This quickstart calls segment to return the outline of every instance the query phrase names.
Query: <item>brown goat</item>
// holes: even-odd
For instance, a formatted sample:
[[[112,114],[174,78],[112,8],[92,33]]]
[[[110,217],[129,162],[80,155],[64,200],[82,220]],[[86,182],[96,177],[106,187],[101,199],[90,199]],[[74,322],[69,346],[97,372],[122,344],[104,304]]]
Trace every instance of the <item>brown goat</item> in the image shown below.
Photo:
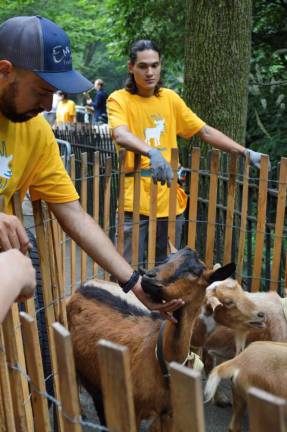
[[[166,414],[170,415],[171,411],[169,388],[163,377],[155,352],[162,320],[158,314],[143,311],[129,305],[123,300],[110,294],[105,290],[87,286],[81,288],[72,296],[67,306],[69,327],[71,332],[77,370],[83,384],[92,396],[101,421],[105,425],[101,394],[100,370],[97,357],[97,343],[99,339],[106,339],[127,346],[129,350],[131,366],[131,373],[137,424],[138,429],[141,420],[150,418],[155,415],[160,418],[161,430],[167,432],[170,426]],[[174,313],[178,323],[167,322],[163,338],[163,349],[164,359],[167,364],[172,361],[183,363],[189,352],[193,325],[201,307],[205,294],[206,287],[215,280],[221,280],[229,277],[234,270],[234,265],[230,264],[217,270],[207,270],[204,264],[190,248],[186,247],[169,257],[168,261],[145,273],[142,279],[142,285],[145,292],[158,301],[167,301],[177,298],[182,298],[185,302],[184,306]]]
[[[232,418],[229,427],[229,432],[241,432],[242,418],[246,405],[247,393],[250,387],[257,387],[268,392],[280,397],[287,399],[287,344],[276,342],[254,342],[247,347],[240,355],[231,360],[225,362],[215,368],[210,375],[206,384],[205,391],[205,396],[207,401],[211,399],[214,395],[220,380],[229,378],[233,378],[233,407]]]

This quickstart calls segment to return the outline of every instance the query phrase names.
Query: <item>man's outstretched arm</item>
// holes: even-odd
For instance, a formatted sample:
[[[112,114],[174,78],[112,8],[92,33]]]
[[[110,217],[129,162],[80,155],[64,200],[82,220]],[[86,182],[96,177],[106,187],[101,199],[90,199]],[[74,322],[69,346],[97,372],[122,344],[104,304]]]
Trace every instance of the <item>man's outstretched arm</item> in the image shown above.
[[[133,269],[128,263],[117,251],[111,241],[98,224],[83,210],[78,201],[74,201],[69,203],[55,204],[48,204],[57,219],[64,230],[88,255],[104,269],[115,277],[119,282],[124,283],[128,281],[133,273]],[[181,299],[177,300],[173,300],[165,304],[159,303],[154,303],[144,292],[141,286],[141,279],[139,279],[132,291],[146,307],[152,310],[159,310],[162,314],[166,315],[166,313],[172,312],[182,306],[183,302]]]

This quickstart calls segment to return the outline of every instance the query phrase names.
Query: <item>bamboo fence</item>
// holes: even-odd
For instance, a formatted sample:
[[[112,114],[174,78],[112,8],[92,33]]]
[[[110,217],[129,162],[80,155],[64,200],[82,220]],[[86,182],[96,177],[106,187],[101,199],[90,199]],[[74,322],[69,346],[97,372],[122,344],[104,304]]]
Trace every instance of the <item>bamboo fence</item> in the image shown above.
[[[37,319],[40,310],[36,308],[34,299],[27,301],[20,312],[17,304],[13,305],[0,328],[0,430],[11,432],[66,431],[96,430],[119,432],[135,432],[135,420],[129,364],[129,355],[126,348],[104,341],[99,342],[99,351],[105,410],[107,418],[107,428],[85,421],[81,416],[71,338],[67,328],[66,299],[76,288],[78,284],[94,278],[105,279],[107,285],[109,277],[97,264],[90,262],[84,251],[79,251],[75,243],[66,237],[44,203],[33,202],[34,228],[40,260],[43,299],[44,305],[41,309],[45,316],[54,389],[53,394],[47,392],[46,381],[40,347]],[[225,173],[220,172],[220,154],[215,150],[211,152],[209,174],[201,168],[200,150],[196,148],[192,150],[188,189],[189,200],[186,216],[185,244],[195,249],[202,244],[202,221],[199,217],[201,202],[207,207],[205,226],[204,246],[200,256],[209,266],[213,265],[219,255],[224,263],[236,258],[237,278],[241,281],[244,276],[244,262],[248,248],[248,211],[250,200],[250,186],[254,179],[249,176],[249,161],[246,160],[239,176],[237,157],[232,157]],[[92,180],[92,215],[96,221],[100,222],[108,235],[117,230],[117,249],[122,254],[124,243],[123,225],[124,181],[124,151],[119,154],[119,172],[114,172],[111,158],[107,157],[102,164],[99,152],[94,153],[92,167],[92,174],[90,179],[87,155],[81,154],[81,179],[77,178],[76,159],[73,155],[70,161],[71,177],[75,184],[80,183],[81,203],[84,209],[88,208],[89,192],[88,180]],[[171,395],[174,415],[172,427],[174,432],[204,432],[205,427],[200,374],[172,362],[170,366],[171,376]],[[268,252],[271,259],[269,289],[282,291],[286,286],[286,211],[287,159],[282,158],[277,182],[270,195],[276,200],[274,222],[268,229],[272,231],[272,247]],[[256,231],[252,233],[252,276],[250,290],[256,291],[260,290],[262,270],[266,266],[265,257],[268,202],[270,191],[268,187],[268,157],[264,156],[256,185],[257,213],[252,215],[256,224]],[[256,389],[250,389],[248,401],[250,424],[250,432],[286,431],[286,401]],[[140,159],[135,157],[132,264],[135,268],[138,264],[139,230],[139,201]],[[146,264],[148,268],[154,267],[156,239],[156,210],[157,186],[152,184],[150,222]],[[172,242],[175,237],[175,212],[178,152],[173,150],[172,165],[175,175],[170,191],[170,212],[168,220],[168,233]],[[113,176],[117,176],[118,200],[118,226],[113,228],[111,223]],[[20,201],[16,194],[14,198],[14,213],[23,221]],[[218,201],[224,180],[226,184],[226,199],[225,204]],[[207,197],[200,200],[202,180]],[[221,216],[220,236],[218,232],[218,220]],[[54,406],[54,416],[50,413]]]

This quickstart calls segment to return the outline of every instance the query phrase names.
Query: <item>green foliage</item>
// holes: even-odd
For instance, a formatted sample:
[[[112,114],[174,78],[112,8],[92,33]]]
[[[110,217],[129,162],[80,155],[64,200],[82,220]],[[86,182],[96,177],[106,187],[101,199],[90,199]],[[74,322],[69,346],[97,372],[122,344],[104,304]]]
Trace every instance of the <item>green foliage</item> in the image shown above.
[[[93,80],[98,77],[103,78],[106,83],[107,90],[110,91],[116,87],[120,87],[124,77],[117,71],[118,64],[110,59],[103,41],[105,26],[103,19],[105,15],[105,7],[103,1],[92,2],[88,0],[49,0],[9,0],[5,2],[5,8],[0,8],[0,22],[17,15],[41,15],[52,20],[65,29],[69,36],[71,41],[74,67],[90,79]]]
[[[287,134],[287,112],[286,108],[287,70],[287,48],[286,44],[287,36],[287,3],[284,1],[270,0],[254,0],[254,21],[252,41],[253,45],[252,55],[251,70],[247,135],[247,144],[253,148],[269,154],[273,161],[278,161],[281,156],[287,156],[286,138]]]
[[[185,22],[185,0],[110,0],[106,0],[106,14],[105,18],[107,31],[105,37],[106,45],[110,55],[115,60],[120,60],[124,57],[126,59],[124,65],[125,70],[130,46],[136,39],[153,39],[159,46],[163,55],[164,76],[164,80],[167,85],[180,91],[183,84],[184,48]]]

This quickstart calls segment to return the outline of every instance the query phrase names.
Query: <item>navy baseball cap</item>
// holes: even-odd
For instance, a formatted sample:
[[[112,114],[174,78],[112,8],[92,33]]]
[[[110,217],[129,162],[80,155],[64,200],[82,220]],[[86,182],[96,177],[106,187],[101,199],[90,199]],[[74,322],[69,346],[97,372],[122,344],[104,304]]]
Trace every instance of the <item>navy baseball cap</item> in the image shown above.
[[[38,76],[57,89],[61,90],[66,93],[80,93],[85,92],[92,88],[93,84],[79,73],[72,69],[72,58],[69,38],[63,29],[48,19],[38,16],[17,16],[9,19],[0,26],[0,59],[4,60],[8,60],[17,67],[33,71]]]

